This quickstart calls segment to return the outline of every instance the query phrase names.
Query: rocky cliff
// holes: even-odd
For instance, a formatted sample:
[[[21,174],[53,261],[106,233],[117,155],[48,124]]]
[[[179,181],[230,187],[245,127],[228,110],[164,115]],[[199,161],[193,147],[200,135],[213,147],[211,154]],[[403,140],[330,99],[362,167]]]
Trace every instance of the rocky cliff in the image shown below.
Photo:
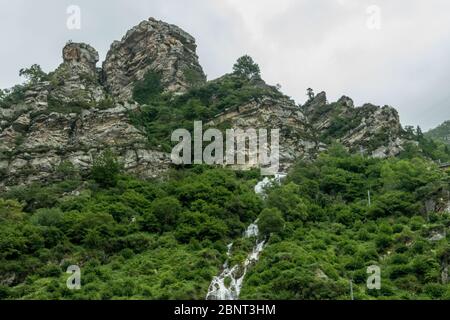
[[[201,85],[206,81],[206,77],[197,59],[195,39],[177,26],[172,25],[150,18],[128,31],[121,41],[114,41],[103,64],[103,69],[106,79],[106,85],[113,95],[127,99],[131,98],[134,83],[142,79],[149,70],[161,73],[161,83],[166,91],[181,93],[187,91],[190,87]]]
[[[335,103],[328,103],[325,93],[320,93],[302,106],[297,105],[294,101],[260,79],[248,81],[245,86],[233,87],[234,75],[228,75],[206,83],[206,78],[198,61],[195,39],[179,28],[150,18],[128,31],[122,40],[113,42],[101,69],[97,67],[98,53],[92,46],[81,43],[68,43],[63,49],[63,62],[56,70],[38,80],[31,81],[15,89],[8,99],[4,99],[0,105],[0,188],[16,185],[50,181],[56,178],[62,167],[72,166],[82,174],[88,172],[95,156],[107,148],[115,152],[127,171],[143,177],[158,176],[170,166],[170,156],[155,145],[149,144],[150,135],[130,120],[130,114],[138,114],[143,107],[133,100],[133,89],[150,71],[158,74],[163,93],[174,97],[193,96],[204,102],[205,94],[215,105],[220,98],[229,104],[213,114],[210,108],[207,121],[210,126],[229,126],[239,128],[279,128],[281,135],[280,144],[281,160],[285,169],[299,158],[313,158],[316,153],[334,141],[339,141],[352,150],[378,157],[394,156],[400,152],[404,142],[397,112],[393,108],[368,105],[355,108],[351,99],[345,96]],[[223,94],[224,87],[243,99],[232,99]]]
[[[361,152],[366,155],[381,158],[398,155],[402,150],[402,145],[405,143],[404,134],[397,111],[393,108],[388,106],[379,107],[371,104],[366,104],[360,107],[355,107],[353,102],[349,97],[343,96],[336,102],[332,103],[328,103],[325,92],[321,92],[307,103],[301,108],[307,119],[316,138],[323,142],[329,143],[333,140],[341,143],[346,146],[352,151],[357,152]]]
[[[265,88],[260,95],[237,107],[222,112],[212,119],[209,124],[213,126],[219,126],[224,123],[231,127],[244,129],[255,128],[280,129],[280,159],[283,170],[287,169],[297,158],[313,159],[317,153],[326,149],[329,144],[336,142],[341,143],[351,151],[374,157],[384,158],[398,155],[403,150],[403,146],[407,141],[404,137],[404,131],[401,125],[397,111],[393,108],[388,106],[381,107],[369,104],[359,107],[355,107],[351,99],[344,96],[336,102],[329,103],[323,91],[302,106],[297,105],[294,101],[280,92],[276,88],[260,83],[254,85]]]

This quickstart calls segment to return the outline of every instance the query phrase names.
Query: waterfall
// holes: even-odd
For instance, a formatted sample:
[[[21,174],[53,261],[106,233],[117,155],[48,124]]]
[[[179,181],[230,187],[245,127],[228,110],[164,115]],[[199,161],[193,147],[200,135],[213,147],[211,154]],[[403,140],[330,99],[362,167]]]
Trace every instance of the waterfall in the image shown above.
[[[286,177],[286,174],[282,173],[278,173],[273,177],[272,178],[266,177],[261,181],[256,184],[254,190],[255,188],[255,193],[256,193],[264,197],[265,197],[265,190],[266,188],[271,186],[274,184],[280,184],[282,180]]]
[[[238,300],[243,281],[249,267],[258,260],[260,254],[264,248],[265,240],[257,240],[255,245],[243,263],[236,264],[232,267],[228,267],[228,260],[225,262],[223,271],[218,276],[214,277],[209,287],[206,297],[207,300]],[[256,222],[250,225],[244,233],[245,238],[257,237],[259,233]],[[231,243],[228,246],[227,258],[230,256],[233,244]],[[230,281],[227,286],[226,281]]]
[[[238,300],[244,278],[247,272],[249,267],[258,261],[260,254],[264,250],[265,240],[258,239],[259,232],[256,219],[256,221],[248,226],[243,235],[246,238],[256,238],[255,244],[243,263],[239,263],[231,267],[228,264],[228,259],[231,253],[233,243],[228,244],[227,249],[227,259],[223,266],[223,271],[217,276],[213,277],[206,296],[206,300]],[[278,174],[273,178],[265,178],[255,186],[255,192],[263,197],[265,196],[264,192],[266,188],[274,183],[280,183],[282,179],[287,175],[283,174]]]

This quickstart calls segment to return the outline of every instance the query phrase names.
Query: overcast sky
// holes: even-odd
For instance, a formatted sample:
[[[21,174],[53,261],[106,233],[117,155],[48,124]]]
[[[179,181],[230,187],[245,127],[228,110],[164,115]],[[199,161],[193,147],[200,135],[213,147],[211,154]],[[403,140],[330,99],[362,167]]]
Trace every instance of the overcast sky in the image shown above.
[[[380,105],[390,105],[398,109],[403,124],[420,125],[424,130],[450,119],[450,0],[207,0],[38,0],[0,0],[0,36],[2,40],[0,55],[0,88],[7,88],[23,80],[18,77],[19,69],[38,62],[46,72],[55,69],[61,62],[61,50],[67,40],[87,42],[98,50],[102,61],[112,41],[120,39],[128,29],[151,16],[179,26],[196,38],[200,62],[210,80],[230,71],[235,60],[246,52],[261,66],[263,78],[270,84],[281,84],[282,91],[301,104],[306,100],[306,88],[311,87],[317,92],[325,90],[331,102],[343,95],[351,96],[358,106],[368,102]],[[69,15],[66,8],[76,4],[81,10],[81,29],[70,29],[66,26]]]

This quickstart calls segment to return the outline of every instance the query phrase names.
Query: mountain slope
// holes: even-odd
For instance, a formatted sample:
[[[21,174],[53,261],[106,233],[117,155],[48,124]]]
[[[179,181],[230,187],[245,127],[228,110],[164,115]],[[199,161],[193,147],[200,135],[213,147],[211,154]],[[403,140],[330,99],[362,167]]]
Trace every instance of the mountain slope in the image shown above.
[[[63,62],[55,71],[48,74],[30,72],[31,76],[27,83],[14,87],[11,93],[3,97],[0,106],[0,189],[16,185],[54,181],[61,166],[72,166],[83,175],[87,175],[96,156],[111,148],[127,171],[143,177],[160,176],[170,165],[169,153],[173,145],[170,139],[171,132],[178,128],[192,129],[193,121],[200,120],[210,126],[244,128],[278,128],[281,132],[280,157],[284,171],[298,158],[314,158],[318,151],[326,149],[329,144],[336,140],[352,150],[361,151],[376,157],[394,156],[401,152],[406,141],[395,110],[386,106],[382,108],[370,105],[354,109],[352,100],[344,96],[337,102],[329,104],[323,92],[303,106],[298,106],[276,88],[268,85],[260,78],[250,79],[232,73],[207,83],[198,60],[194,38],[175,26],[150,18],[127,32],[123,39],[112,44],[101,69],[97,68],[98,54],[89,44],[69,43],[63,48]]]
[[[349,283],[352,279],[355,299],[449,299],[448,267],[450,256],[448,241],[450,221],[450,171],[440,168],[433,160],[450,159],[450,151],[411,128],[401,128],[398,113],[392,107],[367,104],[357,108],[348,96],[330,103],[323,91],[300,105],[260,78],[257,65],[250,65],[251,76],[238,70],[207,82],[195,52],[195,40],[176,26],[150,19],[133,28],[120,40],[113,43],[102,68],[97,68],[98,54],[92,46],[81,43],[68,43],[63,49],[63,63],[54,71],[46,75],[37,65],[22,71],[28,78],[27,82],[0,96],[0,285],[0,299],[205,299],[212,278],[220,273],[225,261],[240,266],[253,247],[255,239],[242,236],[247,226],[257,221],[260,232],[259,243],[266,242],[259,259],[248,266],[240,297],[250,299],[350,299]],[[280,185],[274,184],[264,190],[265,196],[255,194],[254,187],[261,179],[260,171],[249,166],[228,168],[207,165],[176,166],[171,163],[169,154],[174,144],[170,140],[173,130],[180,128],[192,129],[194,121],[203,121],[204,128],[280,129],[281,169],[289,174]],[[72,265],[81,268],[81,288],[73,291],[67,287],[67,268]],[[381,289],[373,291],[366,286],[369,266],[378,266],[381,271]]]
[[[438,140],[439,141],[443,142],[446,144],[450,144],[450,121],[446,121],[440,125],[435,128],[428,131],[425,134],[426,137]]]

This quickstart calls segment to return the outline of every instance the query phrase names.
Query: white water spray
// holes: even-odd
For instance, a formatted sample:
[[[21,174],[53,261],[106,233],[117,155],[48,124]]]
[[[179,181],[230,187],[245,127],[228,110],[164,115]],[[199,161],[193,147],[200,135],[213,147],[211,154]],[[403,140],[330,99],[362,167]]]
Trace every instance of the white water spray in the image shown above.
[[[244,278],[247,272],[249,267],[258,261],[260,254],[264,250],[265,240],[258,239],[259,232],[257,224],[257,220],[254,223],[250,224],[244,233],[244,238],[250,238],[254,237],[256,240],[255,245],[243,263],[237,264],[231,267],[228,266],[228,257],[230,256],[233,244],[231,242],[227,247],[227,260],[223,266],[223,271],[218,276],[214,277],[209,287],[206,297],[207,300],[238,300]],[[255,192],[263,197],[265,196],[264,192],[266,188],[274,183],[280,183],[282,179],[287,175],[284,174],[279,174],[270,179],[266,177],[255,186]]]

